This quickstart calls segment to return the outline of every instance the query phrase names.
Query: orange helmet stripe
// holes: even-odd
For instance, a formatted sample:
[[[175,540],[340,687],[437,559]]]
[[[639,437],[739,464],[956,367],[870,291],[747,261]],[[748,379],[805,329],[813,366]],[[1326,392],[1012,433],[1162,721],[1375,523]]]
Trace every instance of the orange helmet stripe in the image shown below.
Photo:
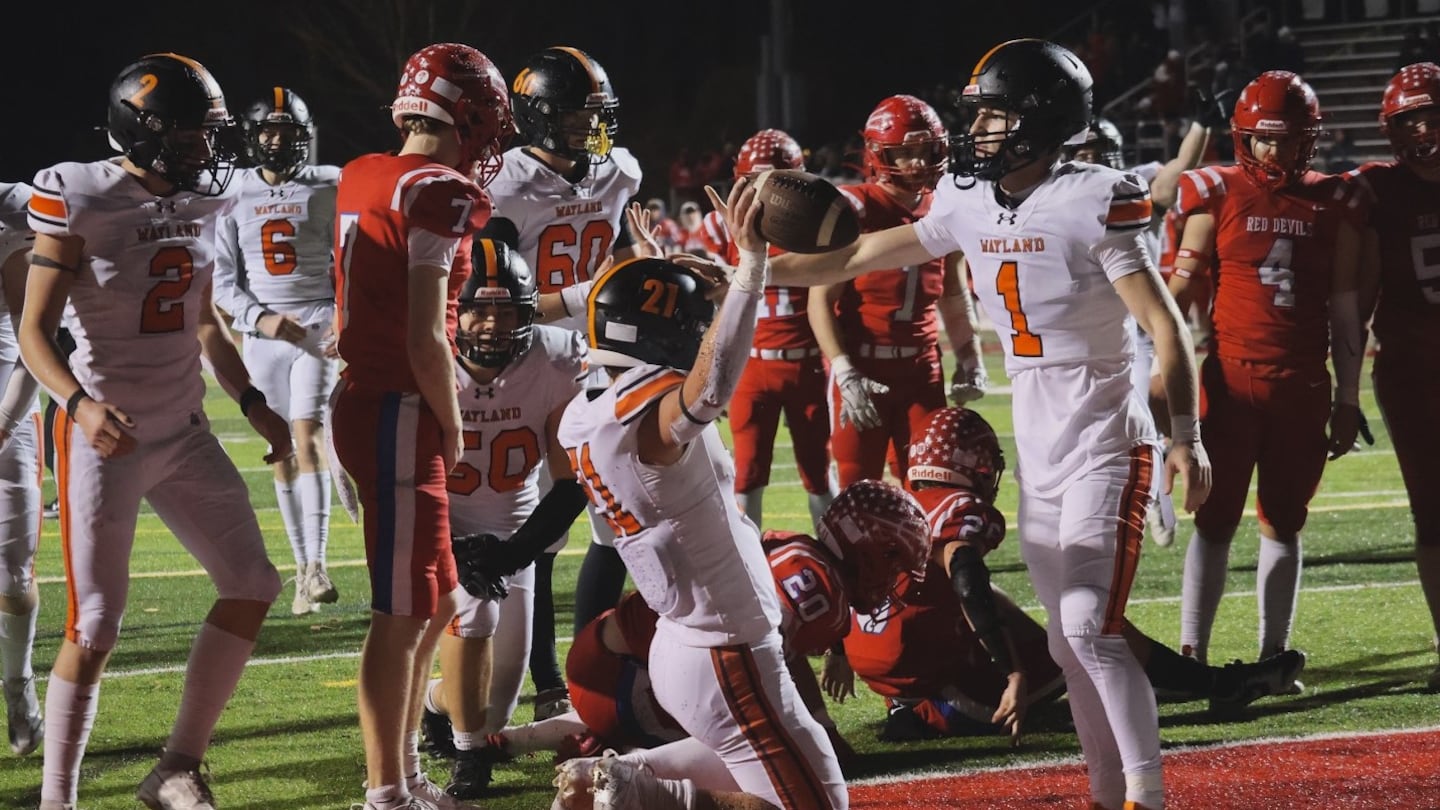
[[[587,344],[591,348],[598,348],[595,341],[596,312],[595,303],[598,294],[619,269],[631,263],[643,260],[639,257],[633,257],[622,262],[614,264],[602,274],[594,279],[594,283],[586,301]]]
[[[480,240],[484,256],[485,268],[485,278],[486,286],[498,286],[499,279],[497,254],[494,241],[489,238]]]
[[[274,110],[281,113],[284,109],[284,88],[280,86],[273,87],[274,99]]]
[[[597,72],[592,62],[585,53],[575,48],[567,46],[556,46],[556,50],[559,50],[569,54],[582,64],[591,80],[591,92],[598,93],[601,89]]]
[[[1011,44],[1026,41],[1039,41],[1034,38],[1019,38],[1003,42],[993,47],[983,55],[974,67],[970,81],[971,84],[977,83],[982,72],[987,63],[994,54],[1001,49]]]

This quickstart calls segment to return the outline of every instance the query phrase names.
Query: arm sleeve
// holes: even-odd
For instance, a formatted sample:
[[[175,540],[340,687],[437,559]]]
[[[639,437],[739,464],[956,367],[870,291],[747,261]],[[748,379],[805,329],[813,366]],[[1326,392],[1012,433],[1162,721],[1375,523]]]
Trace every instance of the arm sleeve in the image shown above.
[[[933,200],[929,213],[914,224],[916,235],[922,245],[932,256],[943,256],[962,248],[949,221],[958,214],[958,203],[961,192],[947,176],[942,178],[933,195]]]
[[[1222,175],[1212,167],[1207,167],[1183,172],[1178,183],[1177,200],[1174,209],[1182,217],[1195,213],[1214,213],[1215,204],[1224,196],[1226,189]]]
[[[254,332],[259,318],[266,314],[265,308],[250,292],[244,278],[243,254],[238,244],[238,225],[233,217],[224,217],[217,225],[216,253],[212,294],[215,304],[231,316],[238,330],[244,332]]]

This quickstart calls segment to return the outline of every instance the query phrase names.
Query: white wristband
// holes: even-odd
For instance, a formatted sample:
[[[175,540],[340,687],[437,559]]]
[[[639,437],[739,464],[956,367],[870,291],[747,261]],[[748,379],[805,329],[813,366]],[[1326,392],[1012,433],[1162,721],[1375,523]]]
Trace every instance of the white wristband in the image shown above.
[[[561,302],[567,316],[574,316],[584,312],[586,308],[586,301],[594,285],[594,280],[589,280],[561,289],[560,294]]]
[[[1200,440],[1200,424],[1198,418],[1193,414],[1172,414],[1171,439],[1176,442],[1182,442],[1193,445]]]
[[[739,253],[739,263],[730,280],[732,286],[745,293],[756,294],[762,292],[768,281],[768,256],[767,251],[750,251],[741,249]]]

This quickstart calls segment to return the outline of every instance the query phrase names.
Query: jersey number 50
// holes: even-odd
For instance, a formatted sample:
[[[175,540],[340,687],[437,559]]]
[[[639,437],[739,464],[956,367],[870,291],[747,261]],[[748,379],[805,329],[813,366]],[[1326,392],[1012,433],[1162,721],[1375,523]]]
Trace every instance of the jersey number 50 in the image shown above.
[[[493,491],[501,493],[519,489],[525,482],[530,472],[540,460],[539,442],[535,434],[529,427],[508,429],[497,434],[490,444],[490,458],[487,472],[489,485]],[[447,489],[450,493],[463,496],[472,494],[481,486],[485,477],[479,468],[463,460],[452,470],[447,481]],[[481,449],[482,433],[468,430],[462,433],[463,448],[466,453]],[[519,464],[511,464],[512,453],[519,453]]]

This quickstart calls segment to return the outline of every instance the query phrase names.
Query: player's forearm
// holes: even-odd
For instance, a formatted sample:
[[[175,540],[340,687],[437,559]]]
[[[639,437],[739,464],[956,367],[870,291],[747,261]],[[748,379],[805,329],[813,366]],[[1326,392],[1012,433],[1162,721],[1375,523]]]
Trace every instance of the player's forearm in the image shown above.
[[[407,337],[407,355],[423,399],[438,421],[443,431],[458,432],[461,428],[461,420],[456,392],[456,381],[453,356],[442,322],[438,329],[429,335]]]
[[[846,353],[833,309],[835,295],[831,294],[832,286],[811,287],[807,310],[807,318],[818,345],[827,359],[833,359]]]
[[[1179,179],[1183,172],[1196,167],[1202,158],[1209,139],[1210,130],[1193,121],[1178,149],[1176,157],[1164,164],[1150,185],[1152,203],[1163,208],[1170,208],[1175,204],[1178,194]]]
[[[953,295],[943,296],[937,303],[937,308],[957,363],[961,368],[970,369],[979,366],[982,347],[977,322],[968,291]]]
[[[1178,439],[1189,437],[1198,429],[1198,382],[1192,337],[1172,304],[1165,315],[1153,319],[1146,329],[1154,344],[1155,359],[1166,394],[1172,424],[1171,437]]]
[[[920,242],[913,225],[901,225],[887,230],[862,234],[853,242],[845,247],[822,254],[805,254],[785,253],[772,260],[771,283],[780,286],[811,286],[841,283],[873,270],[922,264],[934,258]]]
[[[1359,314],[1358,293],[1353,290],[1333,292],[1329,300],[1331,343],[1331,356],[1336,378],[1335,399],[1337,403],[1358,406],[1360,380],[1363,362],[1364,330]]]
[[[742,251],[740,261],[720,309],[702,341],[695,363],[681,390],[682,421],[670,431],[680,444],[680,433],[687,434],[720,416],[733,394],[747,361],[754,336],[757,312],[767,281],[767,259],[764,250],[756,252]]]
[[[541,294],[539,298],[536,314],[536,322],[544,324],[551,323],[565,318],[583,315],[586,311],[586,300],[593,286],[593,279],[566,288],[558,292]]]
[[[251,385],[248,370],[230,338],[228,332],[216,318],[203,319],[196,330],[201,347],[202,354],[211,366],[212,372],[227,395],[238,402],[241,396]]]
[[[0,433],[8,433],[13,431],[30,410],[38,393],[39,383],[28,371],[23,364],[16,364],[7,380],[5,389],[0,399]]]
[[[806,708],[817,721],[826,726],[833,726],[834,722],[829,716],[822,691],[808,658],[804,654],[792,653],[787,656],[788,669]]]

